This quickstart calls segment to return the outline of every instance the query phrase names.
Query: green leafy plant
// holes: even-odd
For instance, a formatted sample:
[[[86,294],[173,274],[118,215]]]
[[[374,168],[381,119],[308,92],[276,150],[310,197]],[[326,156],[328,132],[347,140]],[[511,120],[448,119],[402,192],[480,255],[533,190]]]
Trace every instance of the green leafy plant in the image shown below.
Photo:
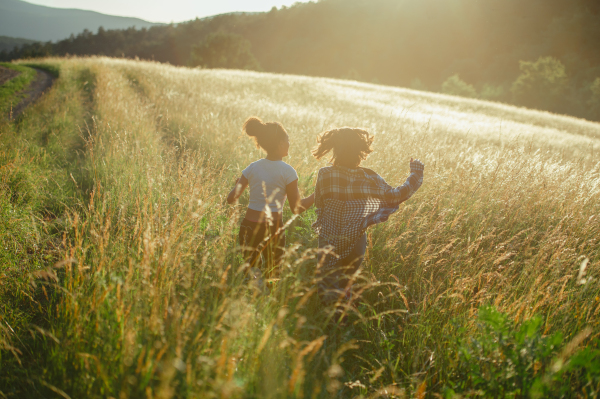
[[[600,394],[600,350],[588,346],[573,355],[569,358],[570,352],[576,348],[578,344],[590,334],[591,329],[586,329],[580,333],[568,344],[563,349],[558,357],[554,359],[546,375],[537,379],[532,388],[530,397],[535,398],[558,397],[570,397],[574,391],[584,393],[586,397],[598,397]],[[594,344],[597,348],[598,341]]]
[[[592,94],[591,98],[589,101],[590,110],[590,114],[594,116],[596,119],[600,119],[600,77],[597,77],[590,87]]]
[[[563,335],[559,332],[549,335],[544,335],[544,320],[537,315],[519,324],[492,306],[483,306],[479,310],[476,332],[468,338],[460,338],[457,343],[457,364],[446,390],[446,397],[451,398],[458,392],[471,396],[524,398],[525,397],[566,397],[577,386],[577,391],[585,392],[594,397],[600,392],[600,351],[588,347],[574,354],[578,346],[590,333],[592,329],[585,329],[563,346]],[[463,337],[468,334],[458,334]]]
[[[478,97],[477,92],[473,86],[462,80],[458,74],[455,74],[446,79],[442,85],[442,93],[466,97],[476,98]]]
[[[564,95],[568,85],[568,79],[564,65],[558,59],[551,57],[541,57],[535,62],[520,61],[520,66],[521,74],[513,84],[511,90],[514,98],[514,102],[529,107],[554,111],[564,99]]]
[[[503,98],[505,93],[504,88],[501,84],[497,86],[490,84],[485,83],[481,89],[480,96],[482,99],[493,101],[498,101]]]
[[[537,316],[523,322],[519,326],[505,314],[501,313],[493,307],[481,307],[479,311],[477,330],[470,338],[460,340],[458,344],[458,364],[454,374],[452,389],[458,391],[467,391],[484,393],[487,397],[521,397],[529,392],[536,379],[540,374],[550,363],[562,342],[563,338],[561,333],[556,333],[550,336],[544,336],[542,331],[543,321],[541,317]]]

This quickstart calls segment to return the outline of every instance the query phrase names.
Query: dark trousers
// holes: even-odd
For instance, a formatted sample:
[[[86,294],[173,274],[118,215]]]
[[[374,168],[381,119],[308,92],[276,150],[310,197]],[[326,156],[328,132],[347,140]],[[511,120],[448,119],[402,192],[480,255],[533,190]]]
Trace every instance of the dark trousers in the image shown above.
[[[337,262],[332,268],[319,271],[319,276],[321,281],[319,285],[319,290],[321,291],[321,295],[328,297],[327,291],[342,291],[347,288],[350,278],[358,269],[362,263],[366,251],[367,241],[366,233],[364,233],[355,244],[349,255]],[[322,257],[331,255],[320,254],[318,261],[322,263],[325,259]]]
[[[271,227],[266,222],[262,223],[255,222],[244,219],[240,226],[239,239],[239,243],[243,251],[244,260],[249,263],[250,267],[257,267],[271,275],[275,267],[279,265],[283,256],[285,248],[285,232],[280,229],[282,225],[282,221],[274,221]]]

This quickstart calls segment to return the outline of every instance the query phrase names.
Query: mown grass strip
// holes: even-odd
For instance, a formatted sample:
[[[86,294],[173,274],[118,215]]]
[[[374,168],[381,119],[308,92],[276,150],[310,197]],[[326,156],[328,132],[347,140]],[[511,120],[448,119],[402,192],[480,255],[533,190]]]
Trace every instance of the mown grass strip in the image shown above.
[[[34,381],[43,374],[43,340],[48,337],[41,332],[49,332],[52,298],[61,293],[55,292],[61,271],[54,267],[59,259],[59,252],[66,229],[65,209],[80,209],[87,188],[85,168],[85,131],[93,104],[87,88],[93,87],[93,75],[85,68],[67,68],[64,69],[64,79],[57,79],[53,88],[46,93],[18,123],[11,123],[7,119],[0,121],[0,353],[0,396],[39,397],[41,385]],[[57,70],[62,67],[60,63],[48,63],[49,67]],[[18,66],[22,71],[35,71],[31,68]]]
[[[20,72],[17,76],[0,86],[0,118],[10,118],[11,114],[11,109],[15,107],[24,97],[24,96],[21,92],[26,89],[36,76],[37,72],[32,68],[27,66],[8,63],[0,63],[0,66]]]

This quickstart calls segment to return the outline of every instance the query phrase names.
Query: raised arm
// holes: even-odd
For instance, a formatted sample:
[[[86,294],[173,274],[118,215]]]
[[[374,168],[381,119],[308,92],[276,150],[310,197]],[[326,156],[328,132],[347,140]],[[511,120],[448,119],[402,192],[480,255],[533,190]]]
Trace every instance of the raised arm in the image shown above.
[[[298,186],[298,181],[297,179],[290,183],[286,187],[286,192],[290,208],[293,214],[299,214],[303,212],[312,206],[314,202],[314,193],[309,196],[305,198],[301,198]]]
[[[385,198],[387,201],[399,204],[409,199],[421,186],[423,182],[424,170],[424,165],[419,159],[413,160],[411,157],[410,164],[411,173],[404,184],[395,188],[389,186],[385,193]]]
[[[249,183],[247,179],[243,174],[236,182],[234,186],[228,195],[227,200],[227,204],[231,204],[235,203],[242,194],[246,188],[247,188]]]

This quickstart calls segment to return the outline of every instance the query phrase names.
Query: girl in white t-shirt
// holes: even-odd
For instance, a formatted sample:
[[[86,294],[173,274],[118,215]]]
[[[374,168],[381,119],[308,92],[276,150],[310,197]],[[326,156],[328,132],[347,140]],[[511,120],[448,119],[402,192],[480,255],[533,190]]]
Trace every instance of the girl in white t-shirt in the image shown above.
[[[281,160],[288,155],[289,145],[288,134],[279,122],[271,122],[263,123],[258,117],[251,117],[243,124],[243,131],[249,136],[253,138],[258,148],[265,150],[267,154],[265,158],[255,161],[242,171],[242,175],[237,181],[227,198],[229,204],[234,204],[246,188],[250,187],[250,198],[247,211],[240,227],[239,242],[243,249],[245,260],[253,267],[258,265],[261,253],[265,259],[262,269],[270,274],[273,268],[278,265],[284,252],[285,242],[285,233],[281,231],[283,206],[287,197],[291,211],[295,214],[301,213],[314,204],[314,194],[302,199],[298,187],[298,176],[293,167]]]

